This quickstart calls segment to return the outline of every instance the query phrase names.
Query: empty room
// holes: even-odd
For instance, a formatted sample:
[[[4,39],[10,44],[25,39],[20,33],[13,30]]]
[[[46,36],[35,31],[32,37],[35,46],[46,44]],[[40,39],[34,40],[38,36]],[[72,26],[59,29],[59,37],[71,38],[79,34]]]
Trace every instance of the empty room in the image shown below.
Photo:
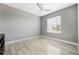
[[[0,55],[78,55],[78,4],[76,3],[0,3]]]

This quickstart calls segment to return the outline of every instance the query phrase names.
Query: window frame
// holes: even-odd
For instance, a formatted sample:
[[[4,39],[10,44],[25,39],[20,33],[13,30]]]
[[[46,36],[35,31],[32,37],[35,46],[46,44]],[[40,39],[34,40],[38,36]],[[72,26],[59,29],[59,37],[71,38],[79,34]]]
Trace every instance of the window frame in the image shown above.
[[[48,18],[47,21],[47,32],[50,33],[62,33],[61,28],[61,16],[53,16],[55,17]],[[59,27],[60,31],[56,31],[58,30],[54,27],[57,26],[58,26],[59,23],[60,29]],[[52,30],[48,28],[50,26],[52,28],[54,29]],[[57,23],[55,22],[60,21]],[[49,19],[50,21],[50,22],[48,21]],[[54,22],[51,22],[52,20]],[[57,19],[57,20],[56,21],[56,19]],[[50,25],[50,23],[51,23],[51,24]],[[54,25],[51,25],[52,24]],[[55,29],[56,29],[56,30],[55,31]]]

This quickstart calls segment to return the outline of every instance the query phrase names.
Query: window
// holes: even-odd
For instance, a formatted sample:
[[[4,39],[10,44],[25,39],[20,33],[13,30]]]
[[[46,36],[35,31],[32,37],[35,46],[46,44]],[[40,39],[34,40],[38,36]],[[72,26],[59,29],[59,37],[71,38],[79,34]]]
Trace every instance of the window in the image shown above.
[[[61,16],[57,16],[52,18],[47,19],[47,32],[52,33],[61,33]]]

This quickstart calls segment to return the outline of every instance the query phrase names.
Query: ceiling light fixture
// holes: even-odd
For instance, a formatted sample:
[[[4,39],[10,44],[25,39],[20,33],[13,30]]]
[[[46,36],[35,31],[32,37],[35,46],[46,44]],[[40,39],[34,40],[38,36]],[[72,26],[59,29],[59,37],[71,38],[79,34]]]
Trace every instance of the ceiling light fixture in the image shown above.
[[[42,11],[47,11],[48,12],[52,10],[49,9],[44,7],[46,7],[46,4],[42,3],[36,3],[36,4],[40,9]]]

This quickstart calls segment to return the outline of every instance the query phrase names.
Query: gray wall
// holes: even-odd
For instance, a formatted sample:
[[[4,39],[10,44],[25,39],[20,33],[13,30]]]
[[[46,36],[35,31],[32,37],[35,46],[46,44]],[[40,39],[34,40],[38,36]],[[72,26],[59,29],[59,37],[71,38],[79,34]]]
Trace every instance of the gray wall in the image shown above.
[[[78,5],[78,55],[79,53],[79,3]]]
[[[2,18],[4,19],[0,19],[0,29],[2,29],[2,31],[6,33],[6,38],[5,36],[6,42],[7,42],[20,39],[23,38],[31,37],[32,36],[39,35],[40,33],[40,18],[37,16],[31,14],[27,12],[22,11],[15,8],[10,7],[2,4],[0,4],[0,16],[4,17]]]
[[[50,36],[56,38],[57,38],[68,41],[77,43],[78,41],[78,18],[77,20],[78,17],[77,12],[78,14],[77,9],[77,5],[76,5],[69,7],[55,12],[45,16],[41,17],[41,34],[43,35]],[[46,20],[51,17],[58,16],[58,15],[61,16],[61,23],[62,25],[61,26],[62,30],[61,28],[62,32],[63,33],[58,34],[52,33],[47,33],[47,21]]]

